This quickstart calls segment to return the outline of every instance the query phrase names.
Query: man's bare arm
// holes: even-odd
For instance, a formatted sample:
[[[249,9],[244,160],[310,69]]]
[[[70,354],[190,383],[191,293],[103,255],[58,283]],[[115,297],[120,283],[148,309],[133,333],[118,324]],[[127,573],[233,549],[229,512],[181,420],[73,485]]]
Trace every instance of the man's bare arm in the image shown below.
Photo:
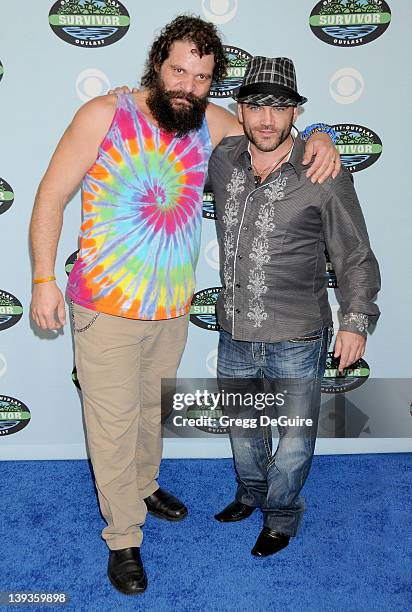
[[[42,278],[54,275],[54,269],[57,247],[62,227],[64,207],[88,170],[97,158],[98,148],[106,133],[112,120],[116,105],[116,96],[103,96],[87,103],[78,111],[60,141],[54,153],[48,168],[39,186],[35,199],[30,228],[30,236],[34,267],[33,272],[35,278]],[[65,322],[64,297],[54,281],[34,285],[31,309],[36,324],[43,329],[59,329]]]

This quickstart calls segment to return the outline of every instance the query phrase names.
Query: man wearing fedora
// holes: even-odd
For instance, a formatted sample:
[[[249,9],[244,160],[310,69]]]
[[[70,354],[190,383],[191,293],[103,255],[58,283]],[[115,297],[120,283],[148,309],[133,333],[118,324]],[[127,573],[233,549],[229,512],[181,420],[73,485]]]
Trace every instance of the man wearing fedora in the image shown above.
[[[256,411],[257,427],[251,430],[241,426],[229,427],[237,482],[236,500],[215,516],[218,521],[229,522],[247,519],[257,507],[263,512],[263,528],[252,550],[253,556],[264,557],[277,552],[288,545],[290,538],[296,535],[305,508],[300,492],[308,475],[314,451],[320,403],[320,384],[325,368],[328,345],[332,334],[332,319],[327,293],[325,247],[333,263],[342,297],[334,355],[338,358],[340,372],[364,355],[368,325],[380,316],[374,299],[380,287],[379,267],[370,246],[366,227],[350,173],[343,169],[335,179],[328,179],[322,184],[314,184],[306,177],[302,163],[304,152],[302,142],[293,126],[299,106],[307,101],[297,90],[294,65],[290,59],[255,57],[249,62],[243,83],[237,94],[238,116],[246,135],[226,138],[213,153],[209,165],[209,177],[215,195],[222,290],[216,307],[220,331],[217,372],[221,388],[250,390],[260,384],[268,384],[279,393],[273,409],[276,417],[271,423],[278,426],[279,444],[272,454],[272,430]]]

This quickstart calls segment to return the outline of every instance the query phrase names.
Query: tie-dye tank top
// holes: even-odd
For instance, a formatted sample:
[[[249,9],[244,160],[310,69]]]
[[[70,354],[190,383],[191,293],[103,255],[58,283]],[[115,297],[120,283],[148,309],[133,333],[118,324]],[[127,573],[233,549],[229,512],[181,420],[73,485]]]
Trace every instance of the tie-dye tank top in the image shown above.
[[[136,106],[131,94],[118,96],[116,112],[108,132],[99,148],[97,160],[84,177],[82,186],[83,222],[80,231],[80,246],[78,258],[70,274],[67,289],[68,297],[78,304],[97,311],[133,319],[154,320],[174,318],[188,313],[195,287],[195,269],[199,254],[201,231],[203,191],[211,149],[210,136],[205,118],[200,130],[191,132],[183,138],[177,138],[154,126]]]

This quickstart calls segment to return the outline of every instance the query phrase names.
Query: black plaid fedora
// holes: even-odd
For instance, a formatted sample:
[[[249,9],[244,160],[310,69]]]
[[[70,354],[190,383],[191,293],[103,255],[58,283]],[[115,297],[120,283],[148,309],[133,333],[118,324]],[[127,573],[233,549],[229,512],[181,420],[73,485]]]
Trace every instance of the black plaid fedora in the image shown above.
[[[232,97],[240,103],[273,106],[296,106],[301,105],[307,102],[307,98],[300,95],[297,90],[296,74],[292,60],[285,57],[271,58],[260,56],[255,56],[249,62],[247,66],[243,82],[238,90]]]

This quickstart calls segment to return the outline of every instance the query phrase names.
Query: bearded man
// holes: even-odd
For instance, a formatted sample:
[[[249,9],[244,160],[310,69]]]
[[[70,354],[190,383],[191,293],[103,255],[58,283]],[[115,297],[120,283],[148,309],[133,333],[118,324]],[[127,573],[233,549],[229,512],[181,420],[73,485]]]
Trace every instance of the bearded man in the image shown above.
[[[31,225],[31,239],[34,262],[32,317],[42,329],[58,330],[65,322],[64,297],[55,282],[54,269],[57,246],[62,224],[64,206],[81,183],[82,189],[83,222],[80,231],[80,251],[68,281],[67,295],[71,299],[77,371],[83,394],[85,422],[101,512],[107,523],[101,534],[110,549],[108,572],[111,583],[123,594],[137,594],[147,589],[147,579],[140,556],[142,528],[147,510],[167,520],[181,520],[188,514],[184,504],[161,488],[157,482],[161,453],[160,379],[174,377],[186,342],[191,300],[195,289],[195,268],[199,254],[203,189],[211,150],[227,136],[243,133],[237,119],[224,109],[206,101],[212,81],[224,78],[228,62],[215,27],[195,17],[181,16],[166,26],[152,46],[142,81],[142,89],[131,94],[101,96],[80,108],[58,145],[37,193]],[[306,150],[307,163],[317,153],[309,172],[314,181],[339,172],[339,156],[326,134],[314,134]]]

